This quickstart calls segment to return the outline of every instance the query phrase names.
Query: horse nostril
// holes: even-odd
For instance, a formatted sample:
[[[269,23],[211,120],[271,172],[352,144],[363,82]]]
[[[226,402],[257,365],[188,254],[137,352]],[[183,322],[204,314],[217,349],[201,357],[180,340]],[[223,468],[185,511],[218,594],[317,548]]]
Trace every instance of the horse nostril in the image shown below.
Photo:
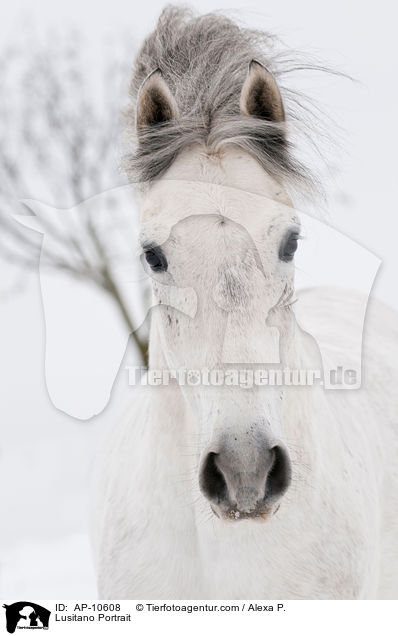
[[[267,476],[265,498],[271,500],[279,497],[287,491],[291,481],[291,464],[286,450],[280,446],[276,446],[271,449],[273,456],[272,464]]]
[[[200,476],[200,487],[202,491],[209,500],[219,503],[223,499],[227,498],[227,486],[226,481],[220,469],[218,468],[216,463],[217,453],[210,452],[207,456],[203,465]]]

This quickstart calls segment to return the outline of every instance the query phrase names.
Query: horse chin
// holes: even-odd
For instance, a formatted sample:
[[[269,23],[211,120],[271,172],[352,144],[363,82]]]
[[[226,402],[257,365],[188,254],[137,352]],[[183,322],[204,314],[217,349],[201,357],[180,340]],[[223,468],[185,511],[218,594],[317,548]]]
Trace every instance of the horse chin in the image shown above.
[[[240,511],[235,507],[230,507],[227,509],[223,509],[211,503],[210,507],[215,516],[221,520],[229,522],[250,521],[260,523],[264,523],[268,521],[276,514],[279,509],[279,504],[273,505],[266,505],[262,504],[257,506],[253,511],[248,512],[244,511]]]

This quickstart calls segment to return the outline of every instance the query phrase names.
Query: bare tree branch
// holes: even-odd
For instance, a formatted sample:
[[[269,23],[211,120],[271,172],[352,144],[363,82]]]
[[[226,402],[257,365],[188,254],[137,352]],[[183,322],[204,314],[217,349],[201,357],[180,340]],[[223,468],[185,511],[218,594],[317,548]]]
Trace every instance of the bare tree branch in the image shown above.
[[[114,249],[112,228],[99,226],[95,208],[80,216],[63,214],[59,223],[62,208],[70,208],[95,195],[126,183],[119,170],[120,114],[127,100],[129,67],[133,56],[130,46],[120,41],[103,50],[104,63],[90,61],[90,51],[76,32],[64,32],[63,36],[50,39],[44,43],[33,42],[27,47],[15,45],[4,50],[0,60],[0,81],[2,85],[0,96],[0,257],[23,268],[30,268],[37,263],[41,249],[41,240],[14,220],[13,215],[26,213],[20,201],[28,198],[46,202],[54,207],[54,216],[48,215],[40,219],[45,236],[51,238],[52,249],[48,248],[41,254],[46,266],[94,283],[112,299],[132,334],[143,361],[147,362],[147,341],[137,336],[135,323],[121,295],[111,262]],[[113,226],[117,226],[121,212],[115,209],[110,216]]]

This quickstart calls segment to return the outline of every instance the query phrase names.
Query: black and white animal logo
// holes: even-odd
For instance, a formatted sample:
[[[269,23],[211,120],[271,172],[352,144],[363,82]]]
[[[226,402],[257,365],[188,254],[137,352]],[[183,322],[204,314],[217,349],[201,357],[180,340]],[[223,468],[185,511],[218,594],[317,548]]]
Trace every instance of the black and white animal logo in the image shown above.
[[[4,604],[3,606],[6,611],[6,625],[7,631],[11,634],[15,632],[16,628],[23,629],[48,629],[49,621],[51,612],[47,609],[35,603],[24,601],[20,601],[9,605]]]

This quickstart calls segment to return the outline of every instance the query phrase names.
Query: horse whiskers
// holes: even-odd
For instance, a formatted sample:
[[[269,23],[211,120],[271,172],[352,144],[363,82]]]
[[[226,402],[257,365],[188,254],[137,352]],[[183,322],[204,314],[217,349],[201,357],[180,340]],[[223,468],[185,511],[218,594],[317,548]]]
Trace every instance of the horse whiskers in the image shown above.
[[[281,308],[286,308],[292,305],[297,302],[298,298],[295,297],[295,291],[293,287],[287,284],[286,284],[281,296],[275,305],[271,309],[271,311]]]

